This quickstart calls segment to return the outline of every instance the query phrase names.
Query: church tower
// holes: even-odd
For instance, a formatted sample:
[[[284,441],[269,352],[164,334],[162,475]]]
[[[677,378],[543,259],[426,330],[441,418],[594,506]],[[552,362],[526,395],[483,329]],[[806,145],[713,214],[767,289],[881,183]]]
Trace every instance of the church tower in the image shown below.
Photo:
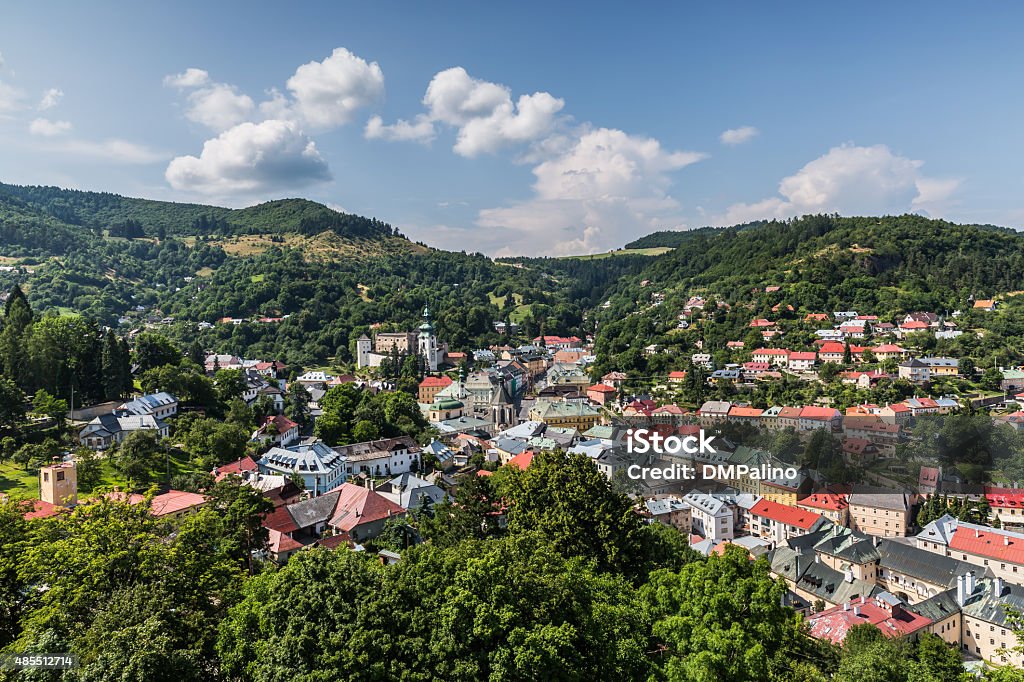
[[[428,308],[424,307],[423,314],[424,322],[420,325],[419,330],[417,351],[424,360],[427,369],[432,372],[437,370],[439,364],[437,339],[430,318],[430,313]]]
[[[498,384],[490,405],[491,419],[497,432],[516,425],[517,405],[503,374],[498,374]]]
[[[365,333],[359,337],[356,343],[357,366],[361,368],[369,366],[370,362],[369,357],[372,347],[372,343],[369,337]]]

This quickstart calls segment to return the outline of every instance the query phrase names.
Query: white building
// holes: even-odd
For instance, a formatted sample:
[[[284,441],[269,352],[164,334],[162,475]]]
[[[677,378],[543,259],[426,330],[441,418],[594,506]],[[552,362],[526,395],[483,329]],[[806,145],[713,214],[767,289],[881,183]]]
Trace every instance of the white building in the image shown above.
[[[730,540],[734,538],[734,513],[727,503],[710,494],[694,491],[687,494],[683,499],[691,508],[692,528],[694,532],[715,543],[725,540]]]
[[[266,452],[257,464],[261,474],[280,475],[287,477],[297,474],[303,479],[305,490],[315,497],[341,485],[347,480],[347,469],[345,457],[320,441],[309,444],[304,444],[285,448],[275,447]]]

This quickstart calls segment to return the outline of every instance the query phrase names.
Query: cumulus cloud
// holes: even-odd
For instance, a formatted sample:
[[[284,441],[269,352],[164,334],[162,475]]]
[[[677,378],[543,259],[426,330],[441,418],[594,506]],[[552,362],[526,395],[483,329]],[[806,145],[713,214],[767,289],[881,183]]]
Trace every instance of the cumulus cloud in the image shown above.
[[[429,83],[422,101],[427,111],[418,115],[412,123],[401,119],[393,125],[384,125],[382,121],[372,119],[365,132],[366,137],[393,140],[425,141],[434,137],[434,123],[441,123],[457,129],[457,139],[453,150],[464,157],[473,157],[485,153],[491,153],[512,144],[538,141],[551,134],[557,122],[557,116],[564,106],[564,101],[545,92],[522,95],[513,102],[511,90],[503,85],[471,77],[463,67],[453,67],[437,73]]]
[[[779,196],[748,204],[741,203],[730,206],[724,214],[715,219],[716,224],[732,224],[767,218],[783,218],[811,213],[834,212],[849,215],[866,215],[904,212],[910,210],[934,211],[941,208],[959,186],[959,180],[929,178],[920,173],[923,162],[894,154],[886,145],[860,146],[847,144],[831,149],[824,155],[808,163],[794,174],[783,179],[779,185]]]
[[[412,141],[425,144],[431,142],[436,134],[433,123],[424,115],[419,115],[412,122],[400,119],[393,124],[384,124],[380,116],[374,115],[368,121],[364,130],[364,136],[368,139],[381,139],[391,141]]]
[[[169,87],[184,88],[193,88],[203,86],[210,82],[208,71],[199,68],[189,67],[183,73],[169,75],[164,78],[164,84]]]
[[[759,130],[752,126],[742,126],[742,127],[726,130],[722,132],[719,138],[721,143],[732,146],[741,144],[751,140],[759,134]]]
[[[349,122],[356,111],[381,99],[384,93],[384,77],[380,66],[375,62],[370,63],[341,47],[335,49],[330,56],[320,62],[313,61],[298,67],[286,84],[294,99],[294,110],[313,128],[330,128]]]
[[[67,121],[59,120],[55,121],[44,118],[37,118],[29,123],[29,130],[30,134],[40,136],[51,137],[63,134],[69,132],[73,125]]]
[[[533,198],[503,207],[485,209],[479,212],[477,226],[491,229],[488,251],[500,255],[544,253],[554,255],[595,252],[619,246],[635,236],[652,230],[683,227],[678,202],[670,195],[671,173],[705,158],[703,153],[665,150],[657,139],[631,135],[619,130],[602,128],[585,132],[562,154],[538,163],[532,170],[535,177]]]
[[[188,105],[185,111],[185,118],[218,132],[225,130],[250,119],[257,106],[252,98],[239,92],[233,85],[211,81],[207,71],[196,68],[189,68],[185,72],[165,77],[164,81],[165,85],[183,90],[191,90],[187,96]]]
[[[200,156],[183,156],[172,159],[164,175],[174,189],[212,195],[253,194],[287,188],[295,188],[330,179],[330,172],[313,141],[304,133],[296,122],[271,119],[258,123],[247,122],[238,125],[205,142]]]
[[[44,111],[55,108],[64,95],[63,91],[57,88],[51,88],[45,91],[37,107],[40,111]]]

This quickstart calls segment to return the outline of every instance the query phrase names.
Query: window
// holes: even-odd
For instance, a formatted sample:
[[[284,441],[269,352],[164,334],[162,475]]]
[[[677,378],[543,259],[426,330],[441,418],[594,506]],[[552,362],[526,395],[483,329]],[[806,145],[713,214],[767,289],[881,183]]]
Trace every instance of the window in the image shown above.
[[[56,481],[61,481],[65,480],[65,473],[62,471],[58,471],[60,472],[56,472]]]

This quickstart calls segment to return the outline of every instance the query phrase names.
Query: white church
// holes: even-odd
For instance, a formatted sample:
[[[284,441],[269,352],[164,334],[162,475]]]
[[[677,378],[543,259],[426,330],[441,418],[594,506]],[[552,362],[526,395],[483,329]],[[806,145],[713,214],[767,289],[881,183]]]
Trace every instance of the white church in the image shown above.
[[[424,358],[427,369],[432,372],[437,370],[444,360],[447,350],[446,344],[439,344],[430,316],[429,308],[425,307],[423,311],[423,322],[419,327],[416,335],[406,333],[389,336],[408,337],[406,342],[398,345],[404,355],[415,347],[415,353]],[[374,352],[374,342],[365,334],[358,339],[356,344],[357,366],[361,368],[366,367],[378,367],[388,357],[388,353]]]

